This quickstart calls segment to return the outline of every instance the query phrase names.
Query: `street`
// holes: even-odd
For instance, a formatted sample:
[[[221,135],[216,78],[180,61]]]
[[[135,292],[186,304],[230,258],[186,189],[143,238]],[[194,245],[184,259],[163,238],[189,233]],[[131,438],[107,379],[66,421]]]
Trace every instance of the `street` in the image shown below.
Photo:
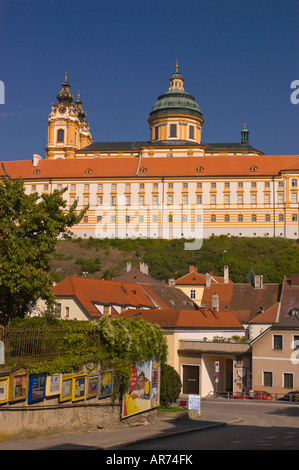
[[[299,405],[274,402],[255,402],[244,400],[238,401],[216,402],[202,402],[202,418],[207,414],[210,420],[214,415],[216,422],[219,415],[223,416],[227,415],[228,420],[232,420],[230,424],[219,427],[180,435],[173,437],[153,440],[125,447],[124,450],[167,450],[171,451],[188,450],[299,450]]]
[[[131,426],[109,430],[101,429],[93,431],[59,435],[55,434],[0,442],[0,450],[94,450],[102,451],[101,458],[115,458],[122,455],[138,456],[142,450],[151,456],[157,451],[162,455],[170,453],[181,456],[193,453],[194,459],[199,457],[196,451],[207,450],[299,450],[299,404],[283,402],[271,402],[240,400],[211,400],[202,400],[201,407],[202,412],[200,419],[186,420],[178,420],[165,416],[159,419],[156,424],[144,426]]]

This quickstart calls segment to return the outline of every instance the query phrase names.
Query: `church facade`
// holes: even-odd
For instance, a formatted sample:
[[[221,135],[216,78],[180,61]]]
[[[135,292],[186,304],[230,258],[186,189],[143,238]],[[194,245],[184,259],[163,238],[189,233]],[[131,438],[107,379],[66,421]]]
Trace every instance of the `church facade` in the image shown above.
[[[158,97],[149,114],[149,140],[132,142],[94,142],[79,93],[77,100],[71,95],[67,74],[57,97],[57,104],[53,104],[48,118],[48,137],[44,157],[34,154],[32,160],[8,162],[3,161],[0,165],[0,178],[23,178],[27,192],[49,192],[67,187],[64,197],[70,205],[78,199],[78,209],[89,206],[81,223],[71,229],[76,236],[107,238],[169,238],[200,239],[222,234],[230,236],[298,238],[299,228],[298,199],[299,155],[266,155],[249,144],[249,132],[245,124],[242,129],[240,141],[236,143],[206,143],[202,142],[203,116],[200,108],[194,97],[185,90],[183,78],[176,67],[167,91]]]

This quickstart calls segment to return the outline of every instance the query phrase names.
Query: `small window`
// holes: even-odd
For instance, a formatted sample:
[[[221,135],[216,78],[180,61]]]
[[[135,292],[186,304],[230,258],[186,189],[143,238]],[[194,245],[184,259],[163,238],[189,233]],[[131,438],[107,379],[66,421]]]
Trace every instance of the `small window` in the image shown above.
[[[292,221],[295,222],[297,221],[297,214],[292,214]]]
[[[292,179],[292,187],[297,187],[297,180],[296,179]]]
[[[158,219],[157,215],[153,215],[153,222],[156,223],[157,223]]]
[[[298,335],[294,335],[294,350],[295,350],[299,349],[299,337]]]
[[[187,189],[188,187],[188,183],[183,183],[183,189]]]
[[[139,203],[140,205],[144,205],[144,196],[140,196],[139,199]]]
[[[269,204],[270,202],[270,195],[266,194],[265,197],[265,204]]]
[[[268,372],[264,371],[263,374],[263,384],[266,388],[266,386],[271,387],[273,386],[273,374],[272,372]]]
[[[99,183],[101,184],[98,184],[98,190],[102,190],[103,188],[103,184]]]
[[[251,218],[252,222],[256,222],[257,220],[257,218],[256,214],[252,214],[252,220]]]
[[[211,204],[215,205],[216,203],[216,195],[211,195]]]
[[[173,189],[173,183],[168,183],[168,187],[169,189]]]
[[[129,206],[130,204],[130,196],[126,196],[126,205]]]
[[[187,221],[187,215],[183,215],[182,220],[185,224]]]
[[[243,195],[238,195],[238,204],[243,204]]]
[[[225,222],[229,222],[229,216],[227,213],[224,218]]]
[[[139,222],[142,223],[144,222],[144,217],[145,216],[141,215],[139,217]]]
[[[48,191],[48,184],[45,184],[44,187],[44,191]]]
[[[103,197],[102,196],[98,196],[98,205],[102,205],[103,201]]]
[[[282,222],[283,222],[284,218],[283,214],[279,214],[279,221]]]
[[[153,197],[153,205],[158,205],[158,197],[159,196],[155,195]]]
[[[211,188],[216,188],[216,183],[214,182],[211,183]]]
[[[197,204],[200,205],[202,204],[202,196],[201,195],[197,195]]]
[[[89,205],[89,198],[90,197],[86,196],[84,198],[84,205],[87,206]]]
[[[83,218],[84,223],[88,223],[88,216],[84,216],[84,220]]]
[[[194,126],[189,126],[189,137],[190,139],[194,139]]]
[[[212,214],[214,215],[211,215],[211,222],[216,222],[216,215]]]
[[[97,222],[100,223],[102,222],[102,216],[97,216]]]
[[[251,186],[254,187],[256,187],[256,182],[252,182]]]
[[[190,297],[191,299],[195,299],[196,297],[196,290],[195,289],[191,289],[190,292]]]
[[[130,221],[130,216],[126,215],[125,219],[126,223],[129,223]]]
[[[183,195],[183,197],[182,201],[183,205],[187,205],[188,203],[188,196],[187,195]]]
[[[159,137],[159,129],[157,125],[154,129],[155,133],[155,139],[157,140]]]
[[[229,182],[225,182],[225,188],[229,188],[230,187],[230,183]]]
[[[65,307],[65,317],[68,318],[69,318],[70,308],[69,307]]]
[[[265,216],[265,220],[266,222],[270,222],[270,214],[266,214]]]
[[[131,186],[131,184],[130,183],[126,183],[126,190],[130,190]]]
[[[172,215],[168,215],[168,222],[172,223],[173,221],[173,216]]]
[[[84,187],[85,191],[89,191],[89,184],[85,184]]]
[[[174,196],[170,195],[168,197],[168,204],[171,205],[173,204],[173,197]]]
[[[144,189],[144,183],[140,183],[140,189]]]
[[[239,188],[243,188],[243,182],[238,182],[238,186]]]
[[[153,183],[153,189],[158,189],[158,183]]]
[[[279,194],[278,197],[278,203],[281,204],[283,203],[283,194]]]
[[[57,142],[64,142],[64,130],[62,129],[58,129],[57,134]]]
[[[111,205],[114,206],[116,205],[116,196],[112,196],[111,199]]]
[[[170,127],[170,137],[176,137],[177,135],[177,125],[175,124],[171,124]]]
[[[265,182],[265,187],[270,187],[270,182]]]
[[[283,348],[283,336],[281,335],[273,335],[273,349],[276,350],[282,350]]]
[[[294,387],[293,374],[291,373],[285,373],[283,374],[284,388],[289,389],[293,389]]]
[[[257,198],[256,194],[253,194],[251,197],[251,202],[252,204],[256,204],[257,202]]]
[[[227,204],[231,203],[230,202],[230,196],[229,195],[225,195],[224,199],[224,203]]]
[[[243,222],[243,215],[241,214],[238,215],[238,220],[239,222]]]

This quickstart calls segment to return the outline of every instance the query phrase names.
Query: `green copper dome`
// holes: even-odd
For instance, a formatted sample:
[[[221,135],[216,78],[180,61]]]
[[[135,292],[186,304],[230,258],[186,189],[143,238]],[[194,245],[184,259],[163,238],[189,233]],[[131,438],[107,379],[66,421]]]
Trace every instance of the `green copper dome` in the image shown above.
[[[183,78],[177,69],[176,71],[170,78],[170,90],[160,96],[159,96],[150,113],[150,117],[152,117],[163,114],[169,114],[186,113],[194,115],[198,117],[202,118],[202,113],[199,106],[196,102],[194,97],[185,91],[183,87]]]

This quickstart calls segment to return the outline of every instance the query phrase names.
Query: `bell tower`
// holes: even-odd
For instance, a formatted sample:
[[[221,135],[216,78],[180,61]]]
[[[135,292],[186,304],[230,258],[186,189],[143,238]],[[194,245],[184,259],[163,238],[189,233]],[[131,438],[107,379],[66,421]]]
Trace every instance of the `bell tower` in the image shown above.
[[[77,100],[74,103],[74,98],[70,91],[70,87],[66,72],[64,81],[62,84],[62,89],[56,96],[58,103],[56,104],[52,103],[51,110],[48,119],[48,140],[46,150],[46,159],[71,158],[76,158],[76,151],[92,143],[92,137],[90,133],[88,122],[86,120],[86,114],[82,108],[82,104],[79,91]]]

